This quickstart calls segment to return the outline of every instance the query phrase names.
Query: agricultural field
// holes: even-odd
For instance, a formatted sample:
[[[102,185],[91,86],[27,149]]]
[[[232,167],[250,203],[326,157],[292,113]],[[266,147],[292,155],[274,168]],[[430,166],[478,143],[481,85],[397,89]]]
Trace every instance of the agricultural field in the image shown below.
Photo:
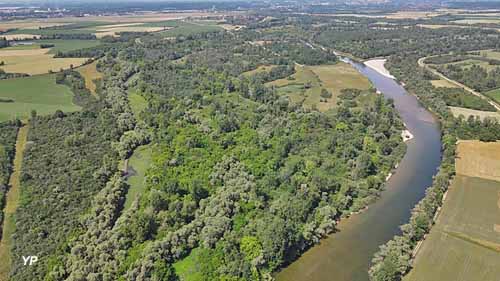
[[[367,78],[363,76],[347,63],[340,62],[334,65],[310,66],[296,66],[296,73],[289,77],[284,79],[280,79],[269,83],[267,85],[277,87],[278,92],[289,96],[293,103],[302,103],[307,108],[317,107],[321,111],[325,111],[335,107],[337,105],[338,97],[343,89],[353,88],[363,90],[367,90],[371,88],[371,84]],[[321,93],[321,89],[325,89],[331,93],[332,97],[322,101]]]
[[[457,174],[446,196],[444,204],[436,223],[418,253],[413,265],[414,267],[404,279],[406,281],[419,281],[434,280],[435,276],[439,276],[439,280],[445,281],[466,280],[477,280],[492,281],[497,280],[500,273],[500,221],[500,170],[500,143],[483,143],[476,141],[461,141],[458,145],[458,153],[456,165]]]
[[[482,120],[487,117],[500,119],[500,113],[496,112],[485,111],[469,109],[468,108],[456,107],[451,106],[448,108],[452,111],[453,116],[458,117],[462,114],[466,119],[470,116],[478,116]]]
[[[85,80],[85,84],[86,88],[90,90],[90,91],[93,95],[97,96],[96,91],[96,84],[94,80],[100,79],[104,75],[96,70],[97,61],[94,61],[94,62],[83,66],[78,68],[77,71],[83,76]]]
[[[66,52],[81,49],[94,47],[99,45],[101,43],[97,40],[66,40],[55,39],[51,40],[34,40],[26,44],[12,46],[2,49],[2,51],[11,50],[24,50],[41,49],[41,44],[50,44],[55,46],[51,48],[48,54],[55,54],[58,52]]]
[[[500,24],[500,19],[496,18],[467,18],[469,19],[465,19],[453,21],[452,22],[460,24],[467,24],[471,25],[476,24]]]
[[[24,73],[32,75],[43,74],[47,73],[51,71],[57,72],[61,69],[67,69],[72,66],[76,67],[84,63],[88,59],[84,58],[54,58],[54,54],[50,54],[50,49],[29,49],[25,50],[0,50],[0,57],[4,64],[1,68],[6,72],[13,73]]]
[[[67,112],[77,111],[81,108],[73,104],[72,100],[73,98],[71,90],[67,87],[63,85],[59,85],[55,83],[55,75],[48,75],[42,75],[4,80],[0,80],[0,98],[7,100],[11,100],[11,102],[0,102],[0,121],[8,120],[14,118],[27,118],[30,114],[32,110],[36,110],[38,114],[42,115],[54,113],[57,109]]]
[[[18,39],[36,39],[42,36],[52,36],[56,34],[94,34],[98,39],[108,35],[113,36],[118,36],[122,32],[150,32],[171,31],[164,34],[167,36],[187,35],[196,33],[223,30],[223,27],[219,25],[217,21],[184,21],[188,14],[180,14],[176,16],[140,17],[129,16],[103,17],[94,18],[89,16],[85,21],[81,21],[75,20],[71,22],[69,17],[65,23],[54,23],[55,26],[43,28],[36,28],[27,24],[25,25],[19,25],[18,29],[13,30],[1,35],[9,40]]]

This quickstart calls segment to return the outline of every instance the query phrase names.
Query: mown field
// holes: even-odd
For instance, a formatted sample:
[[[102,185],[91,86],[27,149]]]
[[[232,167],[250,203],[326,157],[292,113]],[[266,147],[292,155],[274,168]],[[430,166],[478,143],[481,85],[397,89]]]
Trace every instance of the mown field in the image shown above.
[[[447,194],[444,204],[436,224],[424,242],[415,260],[413,268],[404,280],[409,281],[418,281],[439,280],[444,281],[467,280],[497,281],[500,274],[500,213],[500,182],[492,179],[500,179],[500,143],[482,143],[475,141],[459,142],[458,148],[457,167],[457,175]]]
[[[293,103],[302,103],[307,108],[315,107],[320,110],[323,111],[333,108],[337,105],[338,97],[343,89],[348,89],[350,88],[362,90],[367,90],[371,88],[371,84],[367,78],[363,76],[347,63],[340,62],[334,65],[310,66],[296,66],[296,73],[290,77],[274,81],[267,84],[269,86],[273,86],[277,87],[278,92],[289,96]],[[325,99],[321,97],[321,89],[325,89],[331,93],[333,97]]]
[[[36,110],[38,114],[42,115],[54,113],[57,109],[67,112],[75,111],[81,108],[73,104],[72,100],[73,98],[71,90],[67,87],[63,85],[57,85],[55,82],[55,75],[50,75],[40,75],[29,77],[0,80],[0,98],[7,100],[11,100],[14,102],[0,102],[0,121],[8,120],[14,118],[25,118],[29,116],[32,110]]]
[[[431,83],[434,87],[438,87],[453,88],[457,88],[458,86],[446,80],[432,80]]]
[[[72,66],[76,67],[84,63],[88,59],[84,58],[54,58],[54,54],[50,54],[50,49],[28,49],[26,50],[0,50],[0,57],[4,64],[1,68],[6,72],[13,73],[24,73],[32,75],[44,74],[52,71],[56,72],[61,69],[67,69]]]
[[[82,75],[85,80],[85,85],[87,89],[89,89],[92,94],[96,96],[96,85],[95,80],[99,79],[103,77],[103,74],[97,71],[96,64],[97,66],[97,61],[94,61],[94,62],[83,66],[78,68],[77,71]]]

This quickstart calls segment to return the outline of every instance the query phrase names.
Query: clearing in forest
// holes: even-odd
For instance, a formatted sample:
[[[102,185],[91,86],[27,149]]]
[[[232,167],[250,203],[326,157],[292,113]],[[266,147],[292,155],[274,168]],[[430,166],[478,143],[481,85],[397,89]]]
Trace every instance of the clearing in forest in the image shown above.
[[[96,91],[96,85],[95,80],[100,79],[103,77],[102,73],[98,72],[96,67],[97,63],[97,61],[95,61],[91,63],[78,68],[77,71],[82,75],[85,80],[85,84],[86,88],[90,90],[91,93],[95,96],[97,96]]]
[[[0,50],[0,57],[4,64],[1,68],[6,72],[11,73],[24,73],[32,75],[43,74],[53,71],[58,71],[61,69],[67,69],[72,66],[76,67],[84,63],[88,59],[84,58],[54,58],[54,54],[50,54],[50,49],[29,49],[27,50]]]
[[[59,85],[55,83],[55,74],[47,74],[28,77],[0,80],[0,97],[3,101],[0,101],[0,121],[3,121],[15,118],[25,118],[29,116],[32,110],[36,110],[39,115],[52,114],[58,109],[67,112],[78,111],[80,107],[72,103],[73,95],[70,89],[64,85]]]
[[[446,80],[440,79],[442,80],[434,80],[430,81],[433,86],[436,87],[453,88],[458,88],[458,86]]]
[[[124,206],[125,210],[129,208],[138,195],[144,192],[145,188],[145,176],[146,172],[150,165],[152,160],[152,145],[144,145],[135,149],[132,155],[128,161],[127,174],[127,181],[130,186],[127,194],[126,199]]]
[[[420,281],[435,280],[437,275],[441,281],[470,280],[497,281],[500,274],[500,220],[500,182],[492,179],[500,179],[500,142],[490,143],[484,143],[477,141],[461,141],[458,145],[458,152],[456,165],[457,174],[447,194],[440,214],[435,225],[424,242],[414,262],[412,271],[403,279],[407,281]]]
[[[367,90],[371,88],[371,84],[367,78],[363,76],[355,69],[347,63],[340,62],[334,65],[306,66],[297,65],[295,74],[287,78],[276,80],[267,84],[270,86],[276,86],[279,93],[288,95],[293,103],[302,103],[307,108],[311,108],[315,107],[321,111],[325,111],[337,106],[338,97],[343,89],[352,89]],[[322,98],[321,94],[323,88],[332,94],[330,98]]]
[[[496,90],[492,90],[485,93],[485,95],[486,95],[497,102],[498,103],[500,103],[500,89],[494,89]]]
[[[15,223],[14,214],[18,205],[20,197],[20,180],[24,150],[26,144],[28,132],[28,126],[26,125],[19,129],[19,130],[16,142],[16,149],[12,174],[9,181],[9,189],[6,196],[6,202],[4,210],[4,217],[1,240],[0,243],[0,257],[2,257],[2,262],[0,262],[0,281],[7,281],[12,263],[11,256],[12,234],[14,233]]]
[[[482,120],[487,117],[492,118],[496,118],[500,120],[500,113],[496,112],[486,111],[477,110],[466,108],[449,106],[449,108],[452,112],[453,116],[458,118],[462,114],[466,119],[470,116],[477,116]]]

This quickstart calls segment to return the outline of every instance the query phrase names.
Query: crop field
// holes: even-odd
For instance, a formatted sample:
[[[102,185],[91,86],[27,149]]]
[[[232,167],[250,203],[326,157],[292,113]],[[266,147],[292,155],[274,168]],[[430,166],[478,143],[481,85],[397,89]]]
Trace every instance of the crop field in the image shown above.
[[[472,115],[473,116],[478,116],[482,120],[487,117],[500,119],[500,113],[497,112],[483,111],[471,109],[459,107],[455,107],[451,106],[449,107],[453,115],[453,116],[458,117],[462,115],[466,118],[467,118]]]
[[[458,86],[446,80],[432,80],[431,83],[434,87],[438,87],[453,88],[457,88]]]
[[[116,16],[88,17],[77,18],[69,17],[48,20],[42,23],[38,21],[12,22],[9,26],[5,26],[3,30],[17,28],[2,35],[11,40],[16,39],[30,39],[57,34],[94,34],[99,38],[109,35],[118,37],[120,32],[151,32],[166,31],[171,29],[173,30],[165,35],[169,36],[186,35],[204,32],[214,31],[224,29],[215,21],[191,21],[187,22],[181,19],[189,17],[203,17],[208,14],[202,13],[149,13],[142,15]],[[44,27],[39,29],[38,25]],[[212,17],[218,14],[211,14]],[[0,25],[0,30],[2,30],[2,25]]]
[[[55,75],[37,75],[37,76],[0,80],[0,98],[10,99],[14,102],[4,102],[0,103],[0,121],[8,120],[15,117],[22,118],[28,117],[32,110],[36,110],[39,115],[52,114],[58,109],[67,112],[76,111],[81,108],[73,104],[72,99],[73,98],[71,90],[67,87],[63,85],[57,85],[55,82]]]
[[[12,46],[2,49],[2,51],[13,50],[24,50],[41,49],[41,44],[50,44],[55,45],[48,50],[48,54],[55,54],[58,52],[64,52],[93,47],[97,46],[101,43],[97,40],[59,40],[53,39],[55,40],[35,40],[30,42],[31,44]]]
[[[46,21],[36,20],[18,20],[20,21],[5,22],[1,22],[0,25],[0,30],[21,29],[35,29],[51,27],[65,25],[65,23],[50,22]]]
[[[48,73],[50,71],[58,71],[61,69],[68,69],[72,65],[76,67],[84,63],[87,59],[85,58],[53,58],[54,54],[49,54],[50,49],[29,49],[27,50],[0,50],[0,58],[6,64],[1,67],[4,71],[12,73],[25,73],[33,75]]]
[[[78,68],[77,71],[83,76],[85,80],[85,84],[86,88],[90,90],[92,94],[96,95],[96,84],[95,84],[94,80],[99,79],[103,77],[102,73],[98,72],[96,68],[97,62],[98,61],[94,61],[94,62],[83,66]]]
[[[437,275],[441,281],[470,280],[497,281],[500,274],[500,213],[500,182],[490,179],[500,179],[500,143],[481,143],[477,141],[459,142],[458,148],[457,167],[457,175],[447,194],[443,207],[436,223],[421,248],[414,262],[414,267],[403,280],[410,281],[421,281],[434,280]]]
[[[454,23],[463,24],[498,24],[500,23],[500,19],[496,18],[468,18],[470,19],[466,19],[453,21]]]
[[[139,146],[137,149],[135,149],[133,154],[130,158],[128,164],[128,174],[127,181],[130,186],[127,194],[126,199],[124,206],[125,210],[130,207],[137,196],[139,194],[143,193],[145,186],[144,181],[146,172],[152,160],[152,147],[149,145]]]
[[[456,164],[456,170],[458,174],[460,174],[471,177],[478,177],[493,180],[500,181],[500,142],[493,142],[489,143],[474,141],[460,141],[460,144],[457,149],[459,161]]]
[[[347,63],[340,62],[334,65],[310,66],[296,66],[296,73],[290,78],[280,79],[267,84],[277,86],[279,93],[287,94],[294,103],[302,102],[306,108],[316,107],[321,111],[325,111],[337,106],[338,96],[343,89],[354,88],[362,90],[367,90],[371,88],[371,84],[367,78],[363,76]],[[333,96],[322,102],[320,94],[322,88],[328,90]]]

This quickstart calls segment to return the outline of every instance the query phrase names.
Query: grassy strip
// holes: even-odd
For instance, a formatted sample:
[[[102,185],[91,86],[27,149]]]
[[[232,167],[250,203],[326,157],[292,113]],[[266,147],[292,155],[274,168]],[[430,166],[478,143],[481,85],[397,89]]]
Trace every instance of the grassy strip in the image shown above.
[[[6,199],[6,203],[4,211],[5,218],[4,219],[4,226],[2,230],[2,239],[0,242],[0,257],[2,257],[2,261],[0,264],[0,281],[7,281],[12,263],[11,254],[12,236],[15,226],[15,221],[14,214],[18,206],[20,195],[20,176],[22,167],[23,155],[26,145],[28,130],[28,126],[24,126],[19,129],[16,145],[16,151],[14,161],[14,169],[9,182],[10,187],[7,193]]]

